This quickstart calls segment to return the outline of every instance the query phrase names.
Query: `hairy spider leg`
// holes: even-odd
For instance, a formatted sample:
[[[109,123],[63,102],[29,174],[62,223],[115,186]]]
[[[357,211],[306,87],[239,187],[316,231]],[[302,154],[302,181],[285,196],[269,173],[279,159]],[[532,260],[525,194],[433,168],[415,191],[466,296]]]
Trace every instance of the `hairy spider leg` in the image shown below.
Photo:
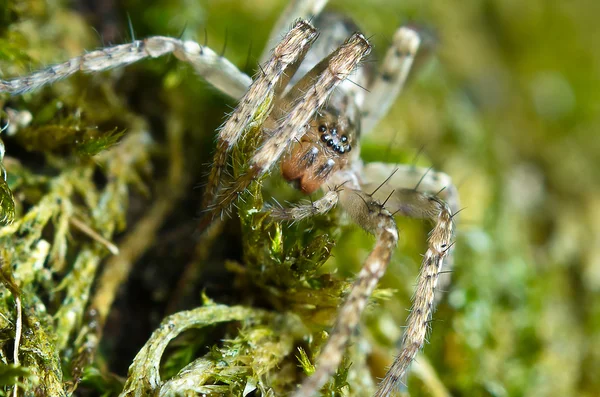
[[[418,352],[424,345],[429,324],[437,302],[435,290],[442,274],[444,264],[451,269],[453,259],[452,238],[455,221],[455,216],[458,212],[459,202],[457,190],[448,175],[428,169],[406,165],[371,163],[364,167],[362,177],[369,181],[376,181],[391,175],[383,184],[367,183],[362,186],[365,191],[378,190],[373,196],[377,199],[386,198],[387,208],[394,213],[413,218],[427,219],[435,223],[428,240],[428,249],[424,255],[411,310],[401,344],[401,350],[380,385],[376,397],[388,396],[405,376],[410,365]],[[448,283],[450,279],[449,274],[444,273],[443,283]]]
[[[450,177],[445,173],[411,165],[374,162],[364,166],[361,174],[365,181],[381,181],[393,173],[395,174],[377,191],[375,198],[382,200],[388,196],[393,189],[411,189],[434,195],[446,202],[452,214],[453,223],[456,227],[460,210],[460,202],[457,188]],[[444,264],[446,271],[440,275],[437,288],[443,290],[451,283],[451,272],[454,267],[453,247],[448,253]],[[401,203],[396,202],[395,194],[389,198],[387,207],[393,210],[401,207]],[[437,293],[434,303],[434,309],[443,295]],[[363,189],[370,191],[375,188],[374,183],[369,186],[363,184]]]
[[[291,0],[280,16],[272,29],[266,45],[260,58],[258,63],[263,64],[270,59],[271,50],[278,44],[285,35],[296,20],[301,19],[311,22],[313,18],[319,14],[328,2],[328,0]]]
[[[86,72],[98,72],[130,64],[148,58],[154,58],[173,53],[177,58],[190,64],[205,80],[230,97],[238,99],[246,92],[251,83],[251,78],[237,69],[232,63],[209,48],[189,40],[184,41],[169,37],[156,36],[141,40],[135,40],[130,43],[105,48],[87,53],[59,64],[53,65],[25,76],[7,80],[0,80],[0,92],[6,92],[16,96],[39,88],[65,78],[79,71]]]
[[[398,238],[397,228],[392,214],[377,201],[363,191],[343,187],[339,193],[340,203],[349,213],[353,220],[365,230],[376,236],[376,244],[366,260],[340,310],[330,336],[317,359],[315,372],[303,382],[299,389],[294,393],[292,397],[309,397],[315,395],[319,390],[331,377],[338,368],[351,336],[360,321],[361,316],[368,301],[380,278],[384,275],[392,254],[397,244]]]
[[[322,107],[334,88],[347,78],[370,52],[371,46],[363,35],[359,33],[355,33],[340,47],[320,63],[316,65],[314,69],[298,82],[300,88],[307,86],[306,90],[292,88],[284,103],[280,104],[283,108],[290,108],[289,112],[281,118],[277,118],[273,121],[266,120],[276,126],[271,134],[252,157],[247,172],[234,181],[219,194],[215,203],[201,222],[200,230],[203,230],[210,225],[215,215],[220,213],[229,207],[241,193],[245,191],[251,182],[268,171],[273,164],[278,161],[286,148],[300,138],[306,132],[306,126],[318,109]]]
[[[362,129],[363,133],[369,133],[376,125],[388,112],[391,106],[400,94],[408,76],[415,56],[420,44],[420,39],[417,32],[407,27],[400,27],[394,35],[392,44],[387,51],[383,61],[377,74],[369,86],[362,110]]]
[[[312,43],[317,37],[317,31],[307,22],[300,19],[273,51],[272,57],[261,69],[257,77],[252,83],[249,89],[243,96],[239,104],[219,131],[216,152],[214,157],[213,164],[205,190],[202,205],[203,210],[210,207],[213,203],[218,192],[223,170],[226,164],[229,152],[233,148],[249,125],[254,122],[260,112],[265,113],[270,111],[274,93],[280,79],[285,76],[286,70],[303,58]]]
[[[398,211],[402,215],[412,217],[429,219],[435,224],[428,239],[428,248],[423,258],[416,289],[413,296],[413,304],[407,320],[406,329],[401,342],[401,349],[379,387],[375,397],[387,397],[394,391],[404,377],[408,369],[425,342],[427,333],[434,306],[435,290],[444,262],[452,246],[453,226],[452,213],[447,204],[436,196],[416,191],[412,189],[400,189],[394,193],[396,201],[402,205]]]

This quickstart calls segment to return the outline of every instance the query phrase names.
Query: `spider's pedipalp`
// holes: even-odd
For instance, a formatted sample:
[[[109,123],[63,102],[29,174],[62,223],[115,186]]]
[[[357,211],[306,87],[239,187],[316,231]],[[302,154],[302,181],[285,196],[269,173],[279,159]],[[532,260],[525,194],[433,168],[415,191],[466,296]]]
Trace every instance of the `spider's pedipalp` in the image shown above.
[[[271,217],[276,220],[285,221],[290,221],[295,222],[317,215],[325,214],[337,204],[338,200],[338,192],[334,191],[328,191],[324,196],[317,200],[307,203],[292,206],[288,208],[277,206],[271,208]]]
[[[65,78],[79,71],[86,72],[98,72],[130,64],[146,58],[154,58],[172,53],[180,59],[190,63],[200,75],[217,88],[226,94],[234,98],[239,98],[247,89],[251,82],[250,78],[239,70],[231,63],[207,47],[203,47],[192,41],[182,41],[174,38],[159,36],[155,36],[146,39],[93,51],[59,64],[53,65],[25,76],[9,80],[0,80],[0,92],[6,92],[16,96],[39,88]]]
[[[343,207],[347,210],[354,221],[367,231],[375,235],[376,243],[373,249],[365,261],[340,310],[330,336],[322,350],[317,360],[315,372],[303,382],[299,390],[294,393],[293,397],[306,397],[313,396],[328,381],[339,366],[351,335],[358,325],[363,311],[379,280],[384,274],[398,240],[398,232],[392,215],[377,201],[367,194],[360,190],[348,189],[341,189],[339,193],[339,200]]]
[[[316,30],[307,21],[298,21],[292,29],[274,50],[271,60],[264,66],[259,74],[219,132],[217,147],[213,164],[204,195],[202,207],[207,208],[212,204],[217,193],[222,172],[226,162],[228,153],[240,138],[250,123],[262,121],[269,113],[271,109],[271,103],[275,88],[289,66],[302,59],[308,49],[317,36]]]
[[[393,43],[386,53],[381,69],[373,81],[368,88],[368,93],[362,111],[362,128],[365,133],[369,133],[373,128],[387,113],[401,91],[405,83],[412,65],[415,56],[420,44],[420,39],[418,33],[412,29],[407,27],[400,27],[396,32],[393,39]]]

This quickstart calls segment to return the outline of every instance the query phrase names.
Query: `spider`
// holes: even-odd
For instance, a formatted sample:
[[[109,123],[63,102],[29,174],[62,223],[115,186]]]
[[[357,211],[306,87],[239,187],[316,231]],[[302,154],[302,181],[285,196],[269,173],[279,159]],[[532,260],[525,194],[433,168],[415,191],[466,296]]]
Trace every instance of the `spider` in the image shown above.
[[[386,269],[398,240],[398,232],[394,219],[395,214],[431,220],[434,225],[430,234],[400,351],[376,392],[377,397],[389,396],[403,379],[416,355],[424,344],[434,306],[434,292],[444,263],[450,259],[454,222],[458,200],[456,190],[448,175],[411,166],[380,163],[363,164],[360,158],[360,135],[368,133],[387,112],[404,85],[420,42],[419,34],[409,27],[399,27],[378,71],[358,67],[372,49],[369,42],[357,29],[353,22],[334,14],[321,13],[326,0],[297,0],[291,2],[276,24],[260,62],[260,69],[253,80],[211,49],[195,42],[157,36],[95,51],[23,77],[0,82],[0,92],[19,94],[36,89],[79,71],[95,72],[169,54],[192,65],[198,74],[222,92],[240,102],[218,133],[216,153],[202,203],[205,213],[199,228],[205,231],[217,216],[228,209],[253,181],[267,173],[279,161],[283,177],[307,195],[321,189],[324,196],[310,204],[271,208],[272,216],[281,220],[299,221],[312,215],[325,213],[339,204],[359,226],[376,237],[376,242],[340,309],[329,338],[318,357],[314,374],[307,378],[294,393],[294,397],[305,397],[315,395],[337,369],[369,298]],[[226,184],[222,175],[231,151],[250,127],[260,125],[260,144],[250,160],[245,173]]]

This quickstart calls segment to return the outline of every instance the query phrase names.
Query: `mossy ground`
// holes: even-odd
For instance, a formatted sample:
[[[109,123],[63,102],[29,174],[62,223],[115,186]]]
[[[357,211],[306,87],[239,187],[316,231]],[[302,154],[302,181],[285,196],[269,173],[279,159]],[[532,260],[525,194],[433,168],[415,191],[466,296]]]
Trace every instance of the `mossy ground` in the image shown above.
[[[344,293],[372,245],[372,238],[349,222],[340,210],[293,226],[274,223],[262,211],[264,201],[300,199],[276,174],[252,186],[235,215],[201,239],[194,235],[202,189],[193,188],[205,180],[214,146],[214,133],[233,104],[170,56],[97,75],[78,75],[23,97],[0,97],[2,109],[32,112],[33,122],[10,137],[4,133],[6,184],[0,180],[3,207],[11,189],[14,200],[14,223],[0,229],[0,253],[3,263],[0,303],[0,379],[6,395],[18,379],[21,394],[66,395],[76,387],[80,395],[115,395],[125,390],[174,392],[190,381],[198,394],[239,395],[256,391],[266,395],[288,392],[311,365]],[[381,53],[401,21],[426,24],[438,39],[434,59],[420,68],[386,119],[362,143],[364,160],[411,163],[419,151],[418,163],[448,172],[458,184],[463,210],[458,228],[454,279],[436,313],[429,342],[408,380],[410,395],[521,396],[595,396],[600,386],[600,185],[598,180],[600,79],[596,3],[492,0],[467,3],[333,1],[331,7],[354,17]],[[0,1],[0,74],[3,80],[83,53],[105,43],[130,41],[127,14],[137,38],[157,34],[194,38],[218,51],[226,45],[225,56],[251,74],[270,29],[283,6],[283,1],[125,1],[116,6],[90,10],[89,1]],[[344,363],[326,394],[370,395],[370,374],[381,376],[392,358],[406,317],[428,226],[418,221],[398,220],[402,240]],[[234,154],[235,164],[241,164],[254,143],[250,138]],[[18,367],[14,365],[14,343],[18,323],[22,324]],[[120,246],[117,257],[87,227]],[[17,300],[22,308],[21,322],[17,315]]]

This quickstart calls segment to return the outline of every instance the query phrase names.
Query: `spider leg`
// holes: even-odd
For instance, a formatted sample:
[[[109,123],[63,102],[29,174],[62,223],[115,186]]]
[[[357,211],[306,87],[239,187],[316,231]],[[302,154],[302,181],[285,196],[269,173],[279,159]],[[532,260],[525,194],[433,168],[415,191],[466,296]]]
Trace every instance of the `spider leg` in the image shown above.
[[[355,181],[348,179],[348,175],[338,176],[335,181],[349,180],[349,184],[338,189],[329,191],[322,200],[330,194],[338,192],[339,201],[356,223],[377,237],[376,245],[366,261],[341,309],[331,334],[318,359],[316,372],[305,381],[293,397],[306,397],[314,395],[330,378],[339,365],[350,337],[360,320],[361,314],[371,294],[384,273],[398,239],[398,235],[393,216],[381,203],[385,202],[388,209],[398,208],[398,213],[409,217],[431,219],[435,224],[428,241],[429,247],[424,257],[413,306],[402,345],[402,350],[380,387],[377,397],[388,396],[406,372],[410,364],[424,343],[428,325],[434,305],[434,293],[444,262],[451,254],[454,208],[458,208],[458,197],[456,189],[447,175],[412,166],[372,163],[365,166],[361,175],[364,180],[386,180],[383,184],[363,184],[360,191]],[[300,211],[295,208],[290,209],[288,215],[295,219],[298,215],[307,216],[316,210],[307,206]],[[441,195],[452,204],[448,204],[437,195]],[[324,208],[323,202],[313,207]]]
[[[278,19],[271,32],[266,45],[259,62],[262,64],[269,60],[270,56],[270,52],[277,44],[297,19],[301,19],[310,21],[314,16],[318,15],[327,3],[329,0],[291,0]]]
[[[435,290],[444,261],[452,246],[453,223],[451,210],[447,204],[436,196],[416,191],[412,189],[399,189],[393,194],[396,202],[402,204],[398,212],[406,216],[429,219],[436,223],[428,238],[428,248],[423,258],[416,289],[413,298],[413,303],[401,345],[401,350],[379,387],[375,397],[387,397],[392,393],[406,373],[416,355],[424,344],[434,306]]]
[[[378,163],[370,163],[363,168],[363,177],[367,180],[380,180],[394,173],[384,184],[363,184],[363,190],[368,191],[378,190],[372,195],[377,199],[384,197],[388,199],[386,207],[404,216],[431,220],[435,225],[428,238],[428,249],[424,255],[411,310],[401,345],[401,350],[379,387],[376,397],[389,396],[404,376],[415,357],[424,344],[429,324],[436,302],[434,293],[442,272],[443,265],[452,266],[452,238],[455,219],[454,215],[458,212],[459,201],[456,188],[446,174],[434,172],[426,169],[409,166]],[[444,272],[445,282],[449,282],[449,275]]]
[[[318,357],[314,374],[307,378],[293,395],[293,397],[308,397],[314,395],[331,377],[338,367],[341,361],[350,337],[360,321],[361,315],[369,299],[379,280],[384,274],[398,240],[398,234],[393,215],[368,194],[362,191],[344,187],[339,193],[340,203],[348,212],[355,222],[376,237],[376,244],[366,260],[339,312],[330,336]]]
[[[454,225],[458,222],[458,214],[460,210],[460,202],[457,189],[452,180],[447,174],[429,169],[407,165],[374,162],[363,166],[362,175],[365,181],[377,181],[384,180],[394,173],[385,184],[379,188],[374,196],[379,200],[383,200],[395,189],[411,189],[437,196],[447,204],[451,212]],[[453,248],[447,254],[444,266],[448,271],[440,274],[438,282],[438,290],[444,290],[450,284],[454,262]],[[398,202],[397,195],[393,194],[388,202],[387,207],[393,211],[401,207],[402,203]],[[380,184],[363,184],[363,190],[370,192],[375,190]],[[435,308],[443,295],[437,293],[434,303]]]
[[[310,120],[318,109],[323,105],[335,87],[347,77],[358,65],[363,58],[370,52],[371,46],[362,34],[355,33],[339,48],[319,64],[313,70],[319,73],[315,76],[312,71],[307,77],[300,80],[283,101],[278,109],[290,109],[282,118],[270,116],[266,123],[269,127],[274,126],[272,134],[268,137],[251,159],[247,172],[234,181],[219,194],[215,203],[202,221],[199,229],[204,230],[211,223],[214,216],[229,207],[235,200],[250,184],[254,180],[267,172],[274,163],[278,160],[289,145],[302,137]],[[274,113],[278,115],[280,110],[274,109]],[[306,87],[306,91],[302,88],[297,87]]]
[[[368,183],[368,181],[380,181],[385,180],[390,177],[380,188],[375,194],[375,198],[382,200],[394,189],[413,189],[418,191],[437,195],[447,203],[453,214],[458,212],[460,204],[459,199],[458,192],[450,177],[444,173],[431,170],[426,168],[403,164],[396,164],[376,162],[372,162],[365,165],[361,170],[361,175],[364,182],[361,184],[363,189],[368,192],[375,190],[379,185],[379,183]],[[387,206],[394,210],[393,204]]]
[[[0,80],[0,92],[5,92],[14,95],[19,95],[39,88],[65,78],[79,71],[86,72],[97,72],[130,64],[146,58],[154,58],[169,54],[173,54],[179,59],[192,65],[198,74],[222,92],[236,99],[241,97],[251,84],[251,78],[237,69],[232,63],[209,48],[192,41],[184,41],[169,37],[156,36],[141,40],[135,40],[130,43],[105,48],[87,53],[60,64],[53,65],[25,76],[7,80]]]
[[[368,88],[368,92],[365,99],[362,111],[362,129],[363,133],[369,133],[375,126],[387,113],[401,91],[406,81],[416,53],[420,44],[420,38],[416,31],[406,27],[400,27],[394,35],[392,44],[386,54],[382,65],[377,75]]]
[[[222,172],[226,164],[228,153],[240,138],[249,125],[272,109],[270,105],[274,95],[274,91],[287,68],[303,58],[306,52],[317,36],[316,30],[307,22],[299,20],[273,51],[271,59],[262,67],[259,74],[219,132],[216,152],[214,158],[213,164],[203,198],[202,208],[207,208],[212,205],[218,190]]]

